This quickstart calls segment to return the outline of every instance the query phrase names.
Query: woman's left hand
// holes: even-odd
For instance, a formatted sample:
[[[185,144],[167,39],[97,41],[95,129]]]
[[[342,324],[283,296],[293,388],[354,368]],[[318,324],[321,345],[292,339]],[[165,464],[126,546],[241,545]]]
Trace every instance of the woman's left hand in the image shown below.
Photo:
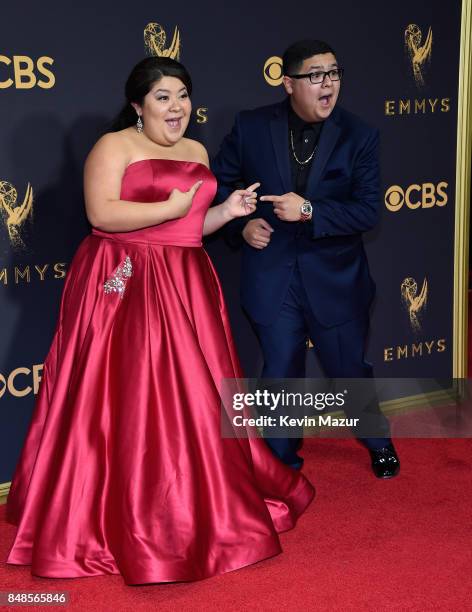
[[[243,190],[236,190],[228,197],[224,204],[226,213],[229,218],[234,218],[246,216],[250,214],[256,210],[257,194],[255,191],[260,185],[260,183],[255,183]]]

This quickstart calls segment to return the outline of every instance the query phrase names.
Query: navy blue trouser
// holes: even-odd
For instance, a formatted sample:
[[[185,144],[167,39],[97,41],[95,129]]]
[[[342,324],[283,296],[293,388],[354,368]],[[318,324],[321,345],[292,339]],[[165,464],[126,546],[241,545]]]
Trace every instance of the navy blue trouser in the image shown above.
[[[309,337],[313,342],[325,374],[329,378],[369,378],[373,376],[372,366],[364,360],[364,352],[369,323],[368,316],[355,319],[341,325],[329,328],[324,327],[317,321],[312,312],[298,267],[296,265],[288,292],[278,316],[271,325],[253,324],[262,349],[264,360],[262,378],[305,378],[306,342]],[[275,438],[265,437],[266,441],[277,456],[286,463],[296,468],[301,467],[302,460],[296,453],[301,443],[300,438]],[[388,421],[376,403],[373,408],[376,432],[381,432],[384,437],[369,438],[365,437],[360,440],[368,449],[377,449],[386,446],[390,441],[390,433]],[[356,415],[348,414],[350,418]]]

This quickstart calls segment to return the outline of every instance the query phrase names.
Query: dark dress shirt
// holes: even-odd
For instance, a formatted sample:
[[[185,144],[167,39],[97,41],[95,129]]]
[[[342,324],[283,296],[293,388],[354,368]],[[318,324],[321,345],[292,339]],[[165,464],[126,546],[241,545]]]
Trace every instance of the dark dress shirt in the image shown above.
[[[296,114],[290,105],[288,118],[289,136],[289,155],[291,167],[292,181],[294,192],[305,198],[307,180],[312,164],[316,162],[316,151],[310,161],[303,165],[299,164],[296,160],[292,149],[291,134],[293,138],[293,148],[298,159],[301,161],[308,159],[313,152],[318,143],[323,123],[324,122],[312,123],[307,123]]]

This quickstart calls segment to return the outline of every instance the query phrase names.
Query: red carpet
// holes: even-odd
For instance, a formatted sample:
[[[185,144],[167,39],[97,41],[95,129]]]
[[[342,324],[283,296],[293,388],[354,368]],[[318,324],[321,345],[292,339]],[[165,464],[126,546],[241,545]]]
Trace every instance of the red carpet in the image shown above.
[[[33,578],[26,567],[13,567],[0,564],[0,590],[69,591],[71,599],[68,610],[200,610],[265,610],[378,611],[432,610],[457,611],[472,610],[472,497],[471,474],[472,440],[400,440],[396,443],[402,459],[401,476],[389,481],[379,481],[371,474],[366,451],[351,440],[311,440],[305,443],[306,472],[317,487],[317,497],[295,530],[282,535],[283,554],[251,567],[197,583],[126,587],[119,576],[63,580]],[[0,560],[5,559],[14,528],[4,522],[4,507],[0,507]]]

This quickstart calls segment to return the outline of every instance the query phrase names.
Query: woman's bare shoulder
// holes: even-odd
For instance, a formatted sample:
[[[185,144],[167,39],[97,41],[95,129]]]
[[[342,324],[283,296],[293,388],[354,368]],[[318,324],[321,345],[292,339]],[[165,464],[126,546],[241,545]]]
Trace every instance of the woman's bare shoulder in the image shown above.
[[[131,137],[127,129],[116,132],[105,133],[95,144],[88,156],[86,164],[93,163],[105,159],[113,163],[117,163],[121,166],[126,166],[129,158],[132,145]]]
[[[203,144],[195,140],[187,138],[182,139],[185,150],[188,157],[189,161],[194,161],[202,163],[208,167],[209,165],[209,159],[207,151]]]

